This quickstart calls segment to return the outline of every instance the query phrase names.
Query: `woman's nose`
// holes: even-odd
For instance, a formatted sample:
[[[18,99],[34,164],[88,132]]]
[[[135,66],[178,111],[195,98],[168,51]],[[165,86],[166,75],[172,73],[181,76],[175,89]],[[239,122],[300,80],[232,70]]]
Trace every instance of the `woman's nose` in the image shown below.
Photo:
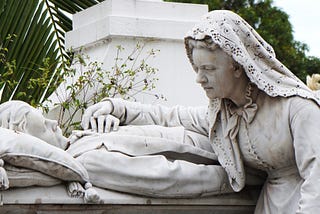
[[[196,82],[200,84],[207,82],[207,79],[203,72],[199,71],[198,70],[196,78]]]

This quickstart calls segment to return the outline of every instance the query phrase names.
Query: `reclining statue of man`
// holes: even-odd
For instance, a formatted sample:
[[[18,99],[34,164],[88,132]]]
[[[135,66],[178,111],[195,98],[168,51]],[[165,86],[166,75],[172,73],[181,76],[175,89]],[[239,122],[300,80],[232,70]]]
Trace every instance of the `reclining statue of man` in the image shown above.
[[[41,112],[24,102],[15,100],[6,102],[0,105],[0,189],[6,189],[13,187],[40,186],[53,186],[67,181],[67,189],[70,196],[75,197],[84,197],[85,202],[98,203],[100,200],[98,193],[92,188],[87,170],[82,165],[82,164],[65,151],[69,144],[69,140],[61,134],[62,132],[57,123],[57,121],[46,119]]]
[[[202,196],[233,192],[227,183],[227,176],[224,170],[217,162],[217,158],[211,148],[207,137],[199,132],[186,130],[183,126],[169,127],[157,125],[134,125],[120,126],[116,132],[100,133],[93,131],[74,131],[69,140],[64,136],[56,121],[46,119],[40,111],[21,101],[9,101],[0,105],[0,131],[3,138],[0,145],[0,156],[4,161],[4,168],[7,173],[10,184],[4,185],[4,189],[11,187],[22,187],[35,185],[46,186],[51,186],[61,183],[61,180],[72,181],[68,176],[63,177],[64,170],[50,172],[50,167],[45,167],[49,170],[39,168],[44,164],[39,165],[39,160],[16,161],[17,159],[27,156],[32,158],[36,157],[55,162],[62,162],[59,155],[55,161],[50,157],[45,156],[54,152],[61,152],[63,156],[69,155],[65,165],[75,162],[82,165],[77,167],[89,174],[86,182],[90,182],[95,186],[107,189],[153,197],[181,198]],[[10,157],[15,154],[14,161]],[[43,156],[42,151],[47,153]]]

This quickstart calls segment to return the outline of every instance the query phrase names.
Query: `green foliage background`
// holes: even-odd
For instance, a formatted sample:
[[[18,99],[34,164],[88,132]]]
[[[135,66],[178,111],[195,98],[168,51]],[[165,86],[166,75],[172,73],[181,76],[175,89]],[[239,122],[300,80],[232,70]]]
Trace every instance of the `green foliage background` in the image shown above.
[[[308,46],[305,44],[295,40],[293,36],[293,31],[292,26],[289,21],[289,17],[287,13],[274,6],[272,0],[165,0],[172,2],[178,2],[202,4],[206,4],[209,6],[209,10],[222,9],[232,10],[241,16],[253,27],[254,27],[265,40],[272,45],[275,50],[278,59],[285,65],[305,83],[306,75],[320,72],[320,59],[313,56],[307,56]]]

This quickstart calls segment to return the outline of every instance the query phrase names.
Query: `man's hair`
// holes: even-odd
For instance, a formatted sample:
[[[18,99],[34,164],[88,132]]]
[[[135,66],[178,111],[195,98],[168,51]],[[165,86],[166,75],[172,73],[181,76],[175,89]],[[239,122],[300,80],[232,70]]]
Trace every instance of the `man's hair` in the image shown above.
[[[26,103],[22,101],[15,100],[13,101],[8,101],[0,105],[0,127],[9,129],[17,131],[23,131],[25,130],[26,120],[26,115],[31,111],[33,107]]]

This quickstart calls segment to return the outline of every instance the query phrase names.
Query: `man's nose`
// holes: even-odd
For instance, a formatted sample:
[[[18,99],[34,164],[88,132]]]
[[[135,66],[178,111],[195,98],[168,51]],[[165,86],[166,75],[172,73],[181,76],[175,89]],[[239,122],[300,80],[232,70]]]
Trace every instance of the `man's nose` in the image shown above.
[[[207,79],[203,72],[199,70],[197,73],[196,80],[197,83],[201,84],[207,82]]]
[[[49,127],[54,131],[56,131],[58,127],[58,124],[56,120],[54,120],[46,119],[45,123],[46,123],[48,127]]]

